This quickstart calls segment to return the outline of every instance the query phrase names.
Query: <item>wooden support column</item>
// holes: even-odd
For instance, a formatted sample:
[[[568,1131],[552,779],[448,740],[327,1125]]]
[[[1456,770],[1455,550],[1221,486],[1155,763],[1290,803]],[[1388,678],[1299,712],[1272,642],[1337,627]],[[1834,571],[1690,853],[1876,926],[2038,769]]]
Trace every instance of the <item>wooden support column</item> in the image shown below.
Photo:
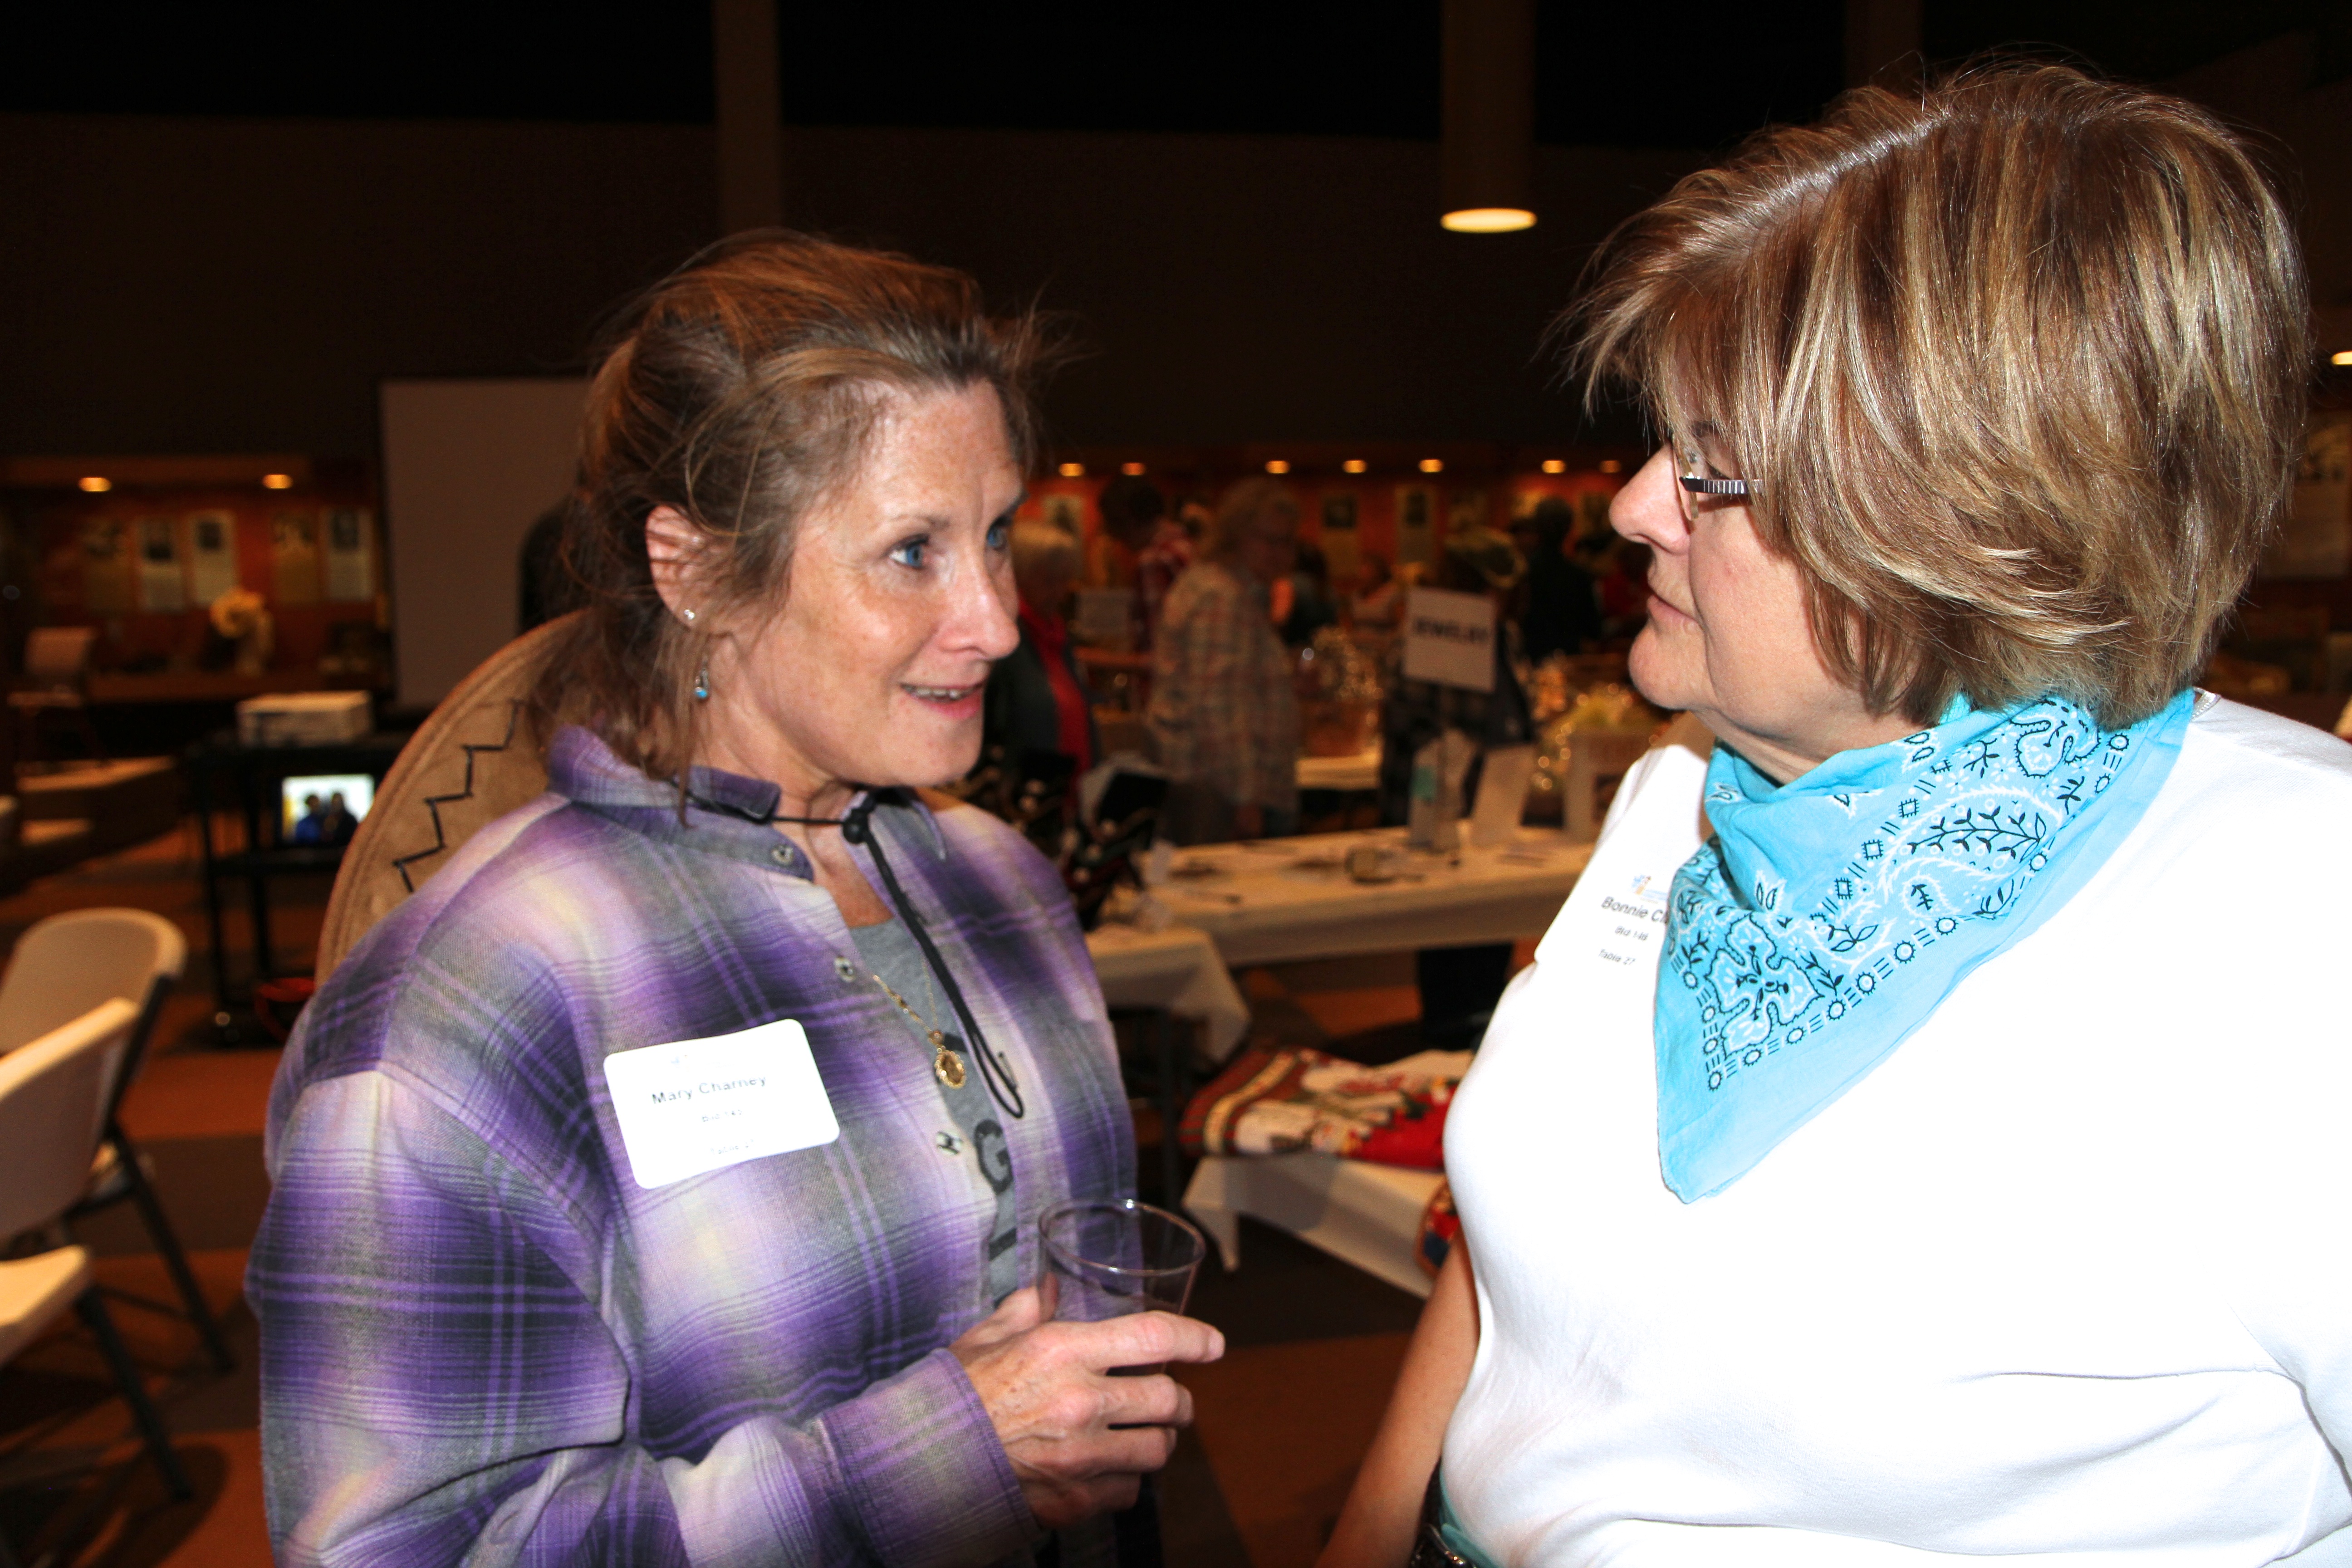
[[[713,62],[716,91],[719,218],[721,234],[780,226],[782,221],[782,147],[776,0],[712,0]]]

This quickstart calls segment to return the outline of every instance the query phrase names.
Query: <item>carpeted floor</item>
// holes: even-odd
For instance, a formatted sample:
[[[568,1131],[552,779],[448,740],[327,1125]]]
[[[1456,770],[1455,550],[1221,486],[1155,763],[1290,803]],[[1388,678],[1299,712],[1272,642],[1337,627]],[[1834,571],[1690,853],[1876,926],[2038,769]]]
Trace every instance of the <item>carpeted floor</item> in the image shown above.
[[[155,1054],[124,1104],[125,1125],[152,1158],[157,1186],[240,1358],[233,1373],[214,1373],[186,1323],[159,1307],[175,1298],[134,1216],[121,1209],[84,1225],[78,1237],[100,1255],[100,1276],[198,1489],[192,1501],[172,1503],[141,1451],[95,1345],[70,1318],[0,1372],[0,1532],[30,1568],[200,1568],[265,1563],[253,1321],[237,1299],[246,1250],[268,1194],[259,1142],[275,1051],[215,1045],[211,963],[191,831],[184,831],[37,884],[0,904],[0,944],[47,913],[103,904],[149,908],[176,921],[191,938],[190,972],[164,1015]],[[1293,1568],[1311,1563],[1328,1533],[1381,1411],[1419,1302],[1276,1231],[1252,1225],[1240,1273],[1203,1278],[1192,1310],[1227,1332],[1228,1359],[1185,1373],[1198,1415],[1161,1481],[1169,1568]],[[1255,970],[1244,976],[1257,1036],[1298,1043],[1410,1028],[1417,999],[1393,978],[1411,965],[1390,956]],[[327,885],[284,880],[271,889],[280,963],[304,962],[322,915]],[[232,912],[229,961],[240,975],[249,963],[250,934]]]

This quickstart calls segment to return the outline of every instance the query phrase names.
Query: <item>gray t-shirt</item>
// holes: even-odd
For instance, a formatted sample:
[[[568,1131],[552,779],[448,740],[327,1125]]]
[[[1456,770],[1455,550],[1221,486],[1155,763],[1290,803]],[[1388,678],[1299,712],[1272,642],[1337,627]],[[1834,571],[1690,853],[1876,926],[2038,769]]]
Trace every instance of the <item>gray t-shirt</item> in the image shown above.
[[[866,968],[929,1022],[927,1027],[898,1011],[918,1052],[922,1072],[935,1083],[952,1129],[940,1130],[940,1145],[950,1152],[972,1158],[982,1177],[995,1194],[996,1207],[990,1234],[983,1239],[987,1289],[992,1306],[1001,1303],[1020,1283],[1017,1274],[1019,1210],[1008,1144],[1000,1116],[982,1077],[973,1044],[962,1038],[961,1023],[936,976],[931,974],[918,942],[900,920],[850,930]],[[952,1088],[936,1072],[937,1048],[928,1037],[929,1028],[942,1031],[963,1063],[963,1083]],[[950,1140],[962,1145],[948,1150]]]

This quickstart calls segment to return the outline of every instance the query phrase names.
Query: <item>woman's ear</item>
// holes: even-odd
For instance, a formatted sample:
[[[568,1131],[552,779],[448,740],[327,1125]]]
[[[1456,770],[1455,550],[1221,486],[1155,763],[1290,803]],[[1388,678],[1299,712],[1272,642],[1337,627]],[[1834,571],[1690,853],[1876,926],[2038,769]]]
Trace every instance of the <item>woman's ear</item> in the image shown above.
[[[644,525],[652,581],[672,616],[691,626],[709,608],[703,601],[700,561],[707,545],[707,536],[677,510],[665,504],[653,510]]]

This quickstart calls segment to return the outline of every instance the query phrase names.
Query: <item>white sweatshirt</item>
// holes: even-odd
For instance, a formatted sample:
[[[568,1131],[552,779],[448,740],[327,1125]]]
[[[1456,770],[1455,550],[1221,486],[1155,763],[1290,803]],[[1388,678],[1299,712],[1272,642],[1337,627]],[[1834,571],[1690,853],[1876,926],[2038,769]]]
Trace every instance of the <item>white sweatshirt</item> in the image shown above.
[[[1507,997],[1448,1119],[1446,1157],[1477,1278],[1481,1342],[1443,1458],[1448,1498],[1474,1540],[1504,1564],[1906,1566],[1990,1554],[2042,1564],[2264,1564],[2352,1522],[2352,1242],[2343,1181],[2352,1054],[2352,748],[2317,731],[2209,699],[2155,803],[2114,858],[2036,933],[1979,968],[1882,1066],[1723,1193],[1685,1206],[1663,1185],[1657,1163],[1651,1016],[1666,885],[1697,844],[1700,760],[1673,746],[1644,759],[1575,894]],[[2352,1560],[2352,1533],[2304,1561]]]

